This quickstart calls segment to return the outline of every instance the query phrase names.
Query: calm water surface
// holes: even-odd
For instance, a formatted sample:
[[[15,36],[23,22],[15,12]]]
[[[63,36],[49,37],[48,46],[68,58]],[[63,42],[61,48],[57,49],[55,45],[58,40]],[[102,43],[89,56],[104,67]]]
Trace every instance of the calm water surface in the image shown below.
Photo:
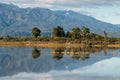
[[[103,48],[90,48],[86,47],[82,48],[41,48],[23,47],[0,47],[0,80],[120,80],[120,49],[116,49],[112,48],[111,49]]]

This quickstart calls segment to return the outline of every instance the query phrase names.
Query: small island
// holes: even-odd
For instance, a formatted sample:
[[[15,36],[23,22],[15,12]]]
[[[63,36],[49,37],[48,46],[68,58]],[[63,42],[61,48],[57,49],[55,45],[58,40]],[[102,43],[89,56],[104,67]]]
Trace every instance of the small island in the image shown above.
[[[100,47],[113,47],[120,48],[120,38],[110,37],[108,36],[106,31],[103,31],[103,34],[99,35],[101,34],[92,33],[91,34],[90,29],[84,26],[80,28],[79,27],[75,27],[70,30],[72,31],[69,31],[65,32],[63,28],[60,26],[56,26],[58,27],[54,27],[52,31],[50,36],[42,36],[41,34],[41,30],[39,28],[35,27],[31,30],[31,34],[34,36],[30,37],[16,37],[8,36],[0,37],[0,46],[19,46],[36,47],[82,47],[86,46],[93,47],[91,46]]]

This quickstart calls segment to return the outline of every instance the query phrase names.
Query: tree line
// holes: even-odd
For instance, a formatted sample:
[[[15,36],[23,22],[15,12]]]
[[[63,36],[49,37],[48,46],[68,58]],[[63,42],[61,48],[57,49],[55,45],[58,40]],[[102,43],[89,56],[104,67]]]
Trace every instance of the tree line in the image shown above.
[[[48,41],[52,39],[53,41],[57,40],[55,41],[66,41],[70,42],[68,41],[81,42],[86,42],[91,41],[92,43],[92,41],[97,44],[105,44],[116,43],[120,43],[120,39],[118,38],[109,37],[107,36],[107,32],[105,31],[103,31],[103,35],[98,34],[94,33],[91,33],[89,28],[88,28],[84,26],[80,28],[79,27],[75,27],[73,28],[69,31],[65,32],[63,28],[61,26],[57,26],[53,28],[51,33],[51,37],[50,35],[49,38],[44,37],[47,39],[48,39]],[[32,29],[32,34],[34,37],[35,38],[39,38],[41,35],[41,30],[39,28],[35,27]]]
[[[104,36],[94,33],[91,33],[89,28],[88,28],[84,26],[80,28],[76,27],[72,28],[71,31],[69,31],[65,32],[63,28],[59,26],[56,27],[55,26],[52,30],[51,35],[50,37],[54,39],[57,38],[65,38],[78,39],[83,39],[81,40],[90,39],[103,39],[105,35],[105,38],[107,38],[107,34],[104,30]],[[39,28],[35,27],[32,29],[32,34],[34,38],[37,38],[41,36],[41,30]]]
[[[65,32],[63,28],[59,26],[55,27],[52,29],[51,37],[54,38],[66,37],[67,38],[77,39],[84,38],[84,39],[90,37],[94,36],[101,37],[103,37],[99,35],[94,33],[90,33],[90,29],[84,26],[81,28],[75,27],[70,30],[72,31],[69,31]],[[39,28],[35,27],[32,29],[32,35],[36,38],[40,36],[41,36],[41,30]],[[106,34],[107,34],[107,33],[106,32]]]
[[[87,43],[96,44],[107,44],[105,45],[110,44],[116,44],[120,43],[120,38],[116,38],[110,37],[107,36],[107,32],[105,31],[103,31],[103,35],[98,34],[90,32],[90,29],[84,26],[80,28],[78,27],[74,27],[69,31],[64,31],[64,30],[61,26],[57,26],[53,28],[50,36],[42,36],[41,34],[41,30],[37,27],[33,27],[31,31],[31,35],[32,33],[33,37],[14,37],[8,36],[4,37],[0,37],[0,40],[7,41],[43,41],[43,42],[47,41],[51,41],[64,42],[82,43],[89,44]]]

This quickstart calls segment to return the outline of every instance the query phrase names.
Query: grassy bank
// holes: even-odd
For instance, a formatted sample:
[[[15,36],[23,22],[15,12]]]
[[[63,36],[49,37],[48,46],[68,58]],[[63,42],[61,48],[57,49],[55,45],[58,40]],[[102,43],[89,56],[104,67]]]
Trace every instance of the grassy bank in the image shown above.
[[[109,47],[113,47],[120,48],[120,44],[106,44],[108,45],[102,44],[95,44],[89,45],[91,44],[76,43],[64,43],[56,42],[42,41],[24,41],[20,42],[14,41],[15,42],[7,41],[0,41],[0,46],[20,46],[33,47],[52,47],[50,48],[55,47],[80,47],[89,46],[102,47],[106,46]]]

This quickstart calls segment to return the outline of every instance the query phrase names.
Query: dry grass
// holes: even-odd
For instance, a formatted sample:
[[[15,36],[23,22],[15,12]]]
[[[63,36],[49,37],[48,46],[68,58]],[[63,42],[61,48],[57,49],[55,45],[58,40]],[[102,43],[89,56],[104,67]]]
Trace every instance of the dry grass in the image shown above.
[[[22,42],[14,42],[4,41],[0,41],[0,46],[20,46],[33,47],[79,47],[88,46],[83,44],[78,43],[74,43],[72,44],[68,43],[64,43],[50,42],[46,42],[32,41],[28,41],[24,42],[26,41]],[[113,47],[120,48],[120,44],[109,44],[106,46],[111,47]],[[98,44],[96,45],[91,45],[97,47],[101,47],[105,45]]]

